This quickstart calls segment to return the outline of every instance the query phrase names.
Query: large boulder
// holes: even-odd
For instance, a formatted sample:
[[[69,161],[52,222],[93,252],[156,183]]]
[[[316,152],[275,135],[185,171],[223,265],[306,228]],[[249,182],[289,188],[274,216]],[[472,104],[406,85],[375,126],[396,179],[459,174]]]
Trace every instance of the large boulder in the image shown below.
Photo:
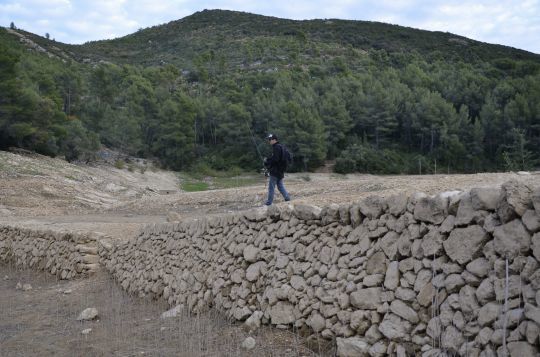
[[[497,253],[504,257],[513,258],[521,254],[526,254],[530,247],[531,237],[522,223],[520,219],[515,219],[501,226],[496,227],[493,234],[494,236],[494,248]]]
[[[516,180],[512,180],[502,184],[501,195],[497,207],[497,212],[502,223],[509,222],[517,217],[521,217],[526,211],[528,209],[532,208],[532,198],[531,200],[532,193],[531,189],[523,183]]]
[[[481,253],[484,243],[488,240],[489,236],[487,232],[481,227],[477,225],[473,225],[465,228],[456,228],[450,233],[449,238],[445,241],[443,243],[444,248],[449,257],[454,261],[456,261],[461,264],[467,263]]]

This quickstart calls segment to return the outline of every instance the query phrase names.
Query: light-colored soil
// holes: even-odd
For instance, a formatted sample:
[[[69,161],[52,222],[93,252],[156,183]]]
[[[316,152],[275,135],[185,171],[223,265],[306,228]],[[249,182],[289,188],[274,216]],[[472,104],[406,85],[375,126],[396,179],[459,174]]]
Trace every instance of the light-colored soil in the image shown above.
[[[108,278],[100,275],[72,282],[57,281],[53,278],[21,272],[0,264],[0,279],[7,274],[8,280],[0,280],[0,344],[3,352],[10,356],[35,355],[83,356],[106,355],[130,356],[141,355],[233,356],[243,353],[238,347],[246,335],[237,324],[227,323],[217,312],[201,317],[183,317],[175,322],[164,323],[157,318],[166,308],[164,303],[137,299],[127,296]],[[174,212],[183,217],[194,217],[214,213],[227,212],[262,206],[266,196],[266,183],[264,177],[258,177],[253,186],[200,192],[181,192],[180,176],[175,173],[153,169],[141,170],[118,169],[111,164],[87,165],[73,165],[61,160],[33,154],[22,155],[0,151],[0,223],[43,229],[96,232],[121,240],[132,238],[142,226],[151,223],[166,222],[168,213]],[[357,175],[338,175],[326,172],[287,174],[285,184],[295,203],[324,204],[352,202],[370,195],[388,196],[400,192],[410,193],[420,191],[430,194],[452,190],[465,190],[473,187],[499,185],[511,179],[517,179],[534,186],[540,185],[540,174],[494,173],[462,175],[389,176]],[[243,355],[290,356],[314,355],[306,347],[306,342],[290,332],[265,328],[257,337],[258,345],[256,352]],[[80,311],[92,304],[104,313],[100,322],[79,323],[73,320]],[[34,283],[37,287],[27,293],[14,289],[17,281]],[[333,355],[332,349],[321,349],[317,344],[316,353]],[[92,326],[93,332],[87,336],[81,335],[80,330]],[[73,288],[73,295],[65,295],[60,292],[68,288]],[[282,204],[282,197],[277,193],[275,204]]]
[[[249,334],[238,324],[232,324],[215,311],[194,315],[184,312],[173,318],[161,319],[161,314],[169,309],[164,301],[155,301],[129,296],[108,275],[101,273],[86,279],[70,281],[61,281],[52,276],[0,265],[0,357],[29,356],[69,356],[177,356],[182,357],[205,356],[271,356],[304,357],[332,354],[332,350],[316,348],[316,352],[307,348],[297,333],[267,328],[262,328],[250,336],[256,339],[256,347],[248,352],[240,346]],[[93,321],[77,321],[78,316],[85,308],[96,307],[100,315]],[[17,283],[30,284],[33,289],[26,291],[16,289]],[[84,335],[81,331],[92,328],[90,334]]]
[[[150,168],[143,172],[138,168],[131,171],[117,168],[110,164],[103,163],[95,165],[74,165],[61,160],[34,154],[24,155],[0,151],[0,222],[37,228],[60,229],[98,232],[120,239],[128,239],[142,226],[149,223],[165,222],[168,212],[175,212],[185,217],[216,213],[236,211],[262,205],[266,197],[267,186],[264,177],[258,177],[253,186],[197,192],[183,192],[180,188],[180,176],[174,173]],[[293,199],[293,203],[308,203],[322,206],[331,203],[352,202],[373,194],[386,196],[401,192],[410,193],[420,191],[430,194],[451,190],[464,190],[477,186],[499,185],[511,179],[517,179],[533,185],[540,185],[540,172],[533,172],[527,175],[514,173],[488,173],[464,175],[424,175],[408,176],[340,175],[324,172],[287,174],[285,184]],[[276,204],[281,204],[283,198],[276,192]]]

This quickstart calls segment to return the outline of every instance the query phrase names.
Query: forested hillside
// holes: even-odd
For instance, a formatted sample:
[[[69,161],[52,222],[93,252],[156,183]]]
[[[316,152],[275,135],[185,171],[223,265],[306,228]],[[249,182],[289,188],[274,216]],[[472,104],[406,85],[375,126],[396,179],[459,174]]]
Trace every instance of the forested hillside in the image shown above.
[[[143,30],[122,38],[76,45],[61,44],[17,29],[0,29],[0,149],[17,146],[53,156],[65,155],[68,160],[89,160],[101,143],[140,156],[158,158],[167,168],[184,169],[198,165],[221,169],[241,168],[256,169],[261,165],[255,145],[262,151],[269,149],[263,139],[266,132],[276,133],[294,154],[294,166],[298,171],[315,169],[327,160],[335,160],[337,172],[405,173],[432,172],[469,172],[538,168],[540,160],[540,55],[503,46],[482,43],[447,33],[431,32],[373,22],[333,20],[294,21],[237,12],[214,10],[200,12],[180,20]]]

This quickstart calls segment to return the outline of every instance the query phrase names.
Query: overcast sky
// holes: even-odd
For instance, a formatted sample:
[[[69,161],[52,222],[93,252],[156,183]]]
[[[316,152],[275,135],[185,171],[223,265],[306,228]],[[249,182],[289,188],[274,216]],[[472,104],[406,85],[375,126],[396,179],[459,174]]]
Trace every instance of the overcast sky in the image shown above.
[[[12,22],[18,27],[43,36],[47,33],[58,41],[69,43],[83,43],[87,41],[120,37],[144,28],[179,19],[204,9],[227,9],[292,19],[336,18],[384,22],[428,30],[446,31],[484,42],[511,46],[540,54],[540,0],[495,0],[491,1],[481,0],[364,0],[273,0],[269,1],[227,0],[88,0],[0,0],[0,25],[7,27]]]

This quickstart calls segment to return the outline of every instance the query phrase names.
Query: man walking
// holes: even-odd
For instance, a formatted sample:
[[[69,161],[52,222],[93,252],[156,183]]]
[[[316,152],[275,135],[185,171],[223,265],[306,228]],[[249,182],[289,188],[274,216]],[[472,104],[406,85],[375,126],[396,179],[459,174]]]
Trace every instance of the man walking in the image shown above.
[[[283,195],[285,201],[290,201],[290,197],[283,184],[284,173],[287,165],[287,159],[285,156],[285,149],[278,141],[277,136],[273,134],[268,134],[267,139],[272,147],[272,155],[270,158],[266,158],[264,163],[270,174],[268,193],[268,198],[265,204],[269,206],[273,202],[275,187],[277,183],[278,191]]]

